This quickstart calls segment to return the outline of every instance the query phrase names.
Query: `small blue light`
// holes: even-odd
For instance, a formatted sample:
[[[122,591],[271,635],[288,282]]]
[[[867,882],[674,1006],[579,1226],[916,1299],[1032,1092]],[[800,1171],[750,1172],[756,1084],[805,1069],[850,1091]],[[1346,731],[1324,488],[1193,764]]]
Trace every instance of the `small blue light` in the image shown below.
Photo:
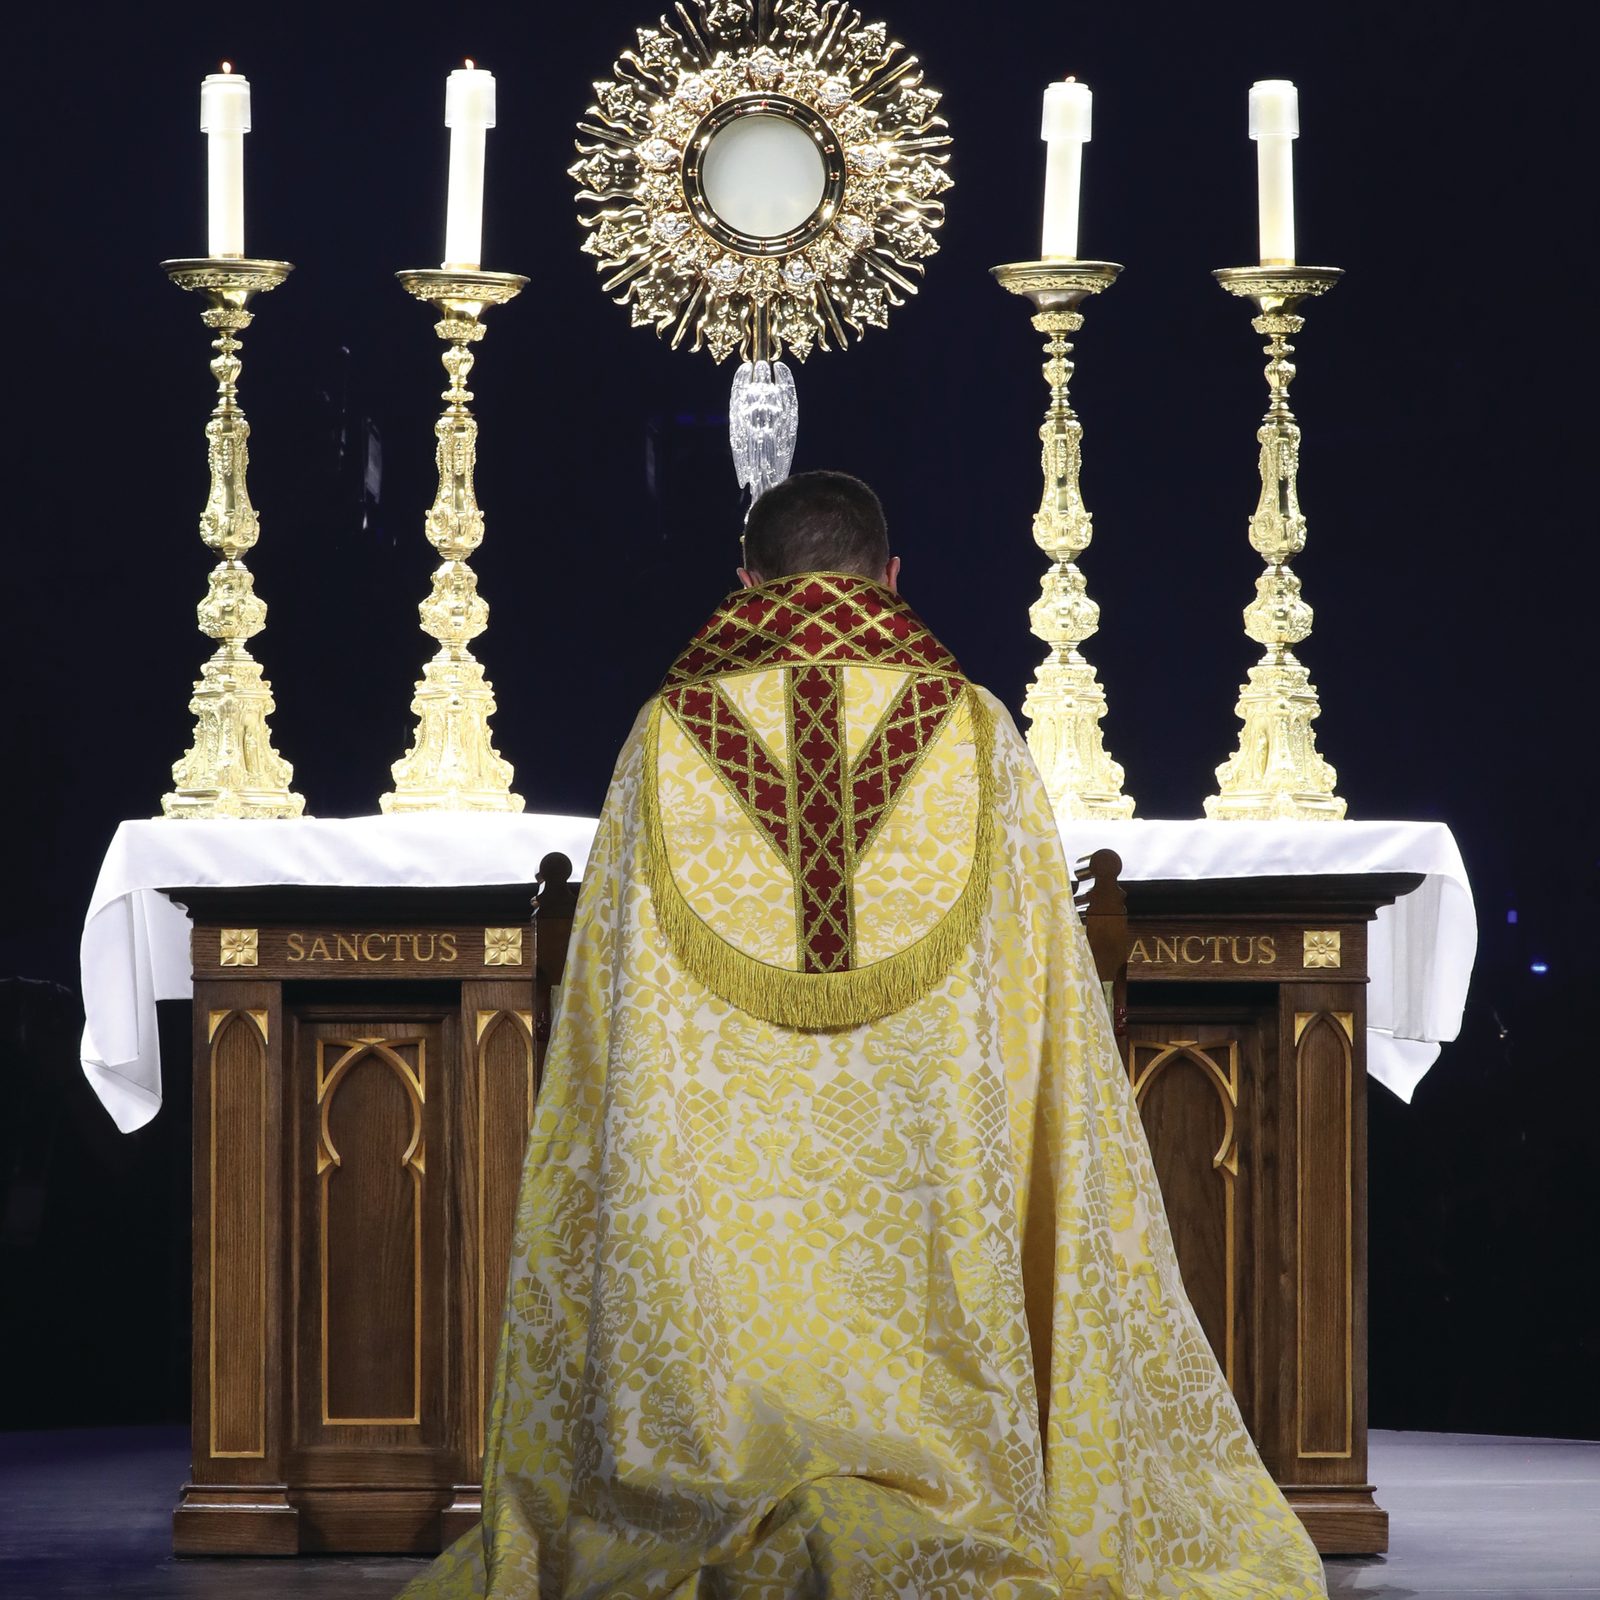
[[[1543,961],[1535,961],[1530,964],[1530,972],[1536,975],[1546,975],[1549,970],[1548,964]]]
[[[1518,912],[1514,909],[1507,910],[1506,919],[1507,923],[1515,926],[1518,922]]]

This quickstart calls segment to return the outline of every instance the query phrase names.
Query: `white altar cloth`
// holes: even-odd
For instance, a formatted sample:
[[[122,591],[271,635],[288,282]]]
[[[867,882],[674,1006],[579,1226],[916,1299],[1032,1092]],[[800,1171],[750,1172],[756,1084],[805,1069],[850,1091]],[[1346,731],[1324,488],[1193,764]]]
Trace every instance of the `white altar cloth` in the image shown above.
[[[188,998],[192,992],[188,914],[159,890],[193,886],[332,885],[435,887],[533,882],[543,855],[561,850],[581,873],[596,823],[590,819],[555,815],[424,814],[346,819],[131,821],[122,823],[105,855],[80,942],[85,1024],[81,1063],[91,1085],[122,1132],[148,1123],[162,1103],[155,1001]],[[1156,821],[1068,822],[1062,830],[1069,860],[1109,847],[1122,856],[1124,880],[1396,872],[1424,873],[1422,887],[1379,912],[1369,938],[1368,1071],[1406,1101],[1460,1023],[1478,938],[1471,891],[1455,839],[1443,824],[1395,822],[1263,822]]]
[[[1422,873],[1425,881],[1414,891],[1378,911],[1368,938],[1367,1071],[1406,1102],[1440,1053],[1440,1043],[1457,1037],[1477,948],[1477,923],[1471,888],[1458,846],[1448,827],[1439,823],[1374,821],[1284,821],[1134,820],[1123,822],[1068,821],[1061,827],[1069,861],[1105,847],[1115,850],[1123,861],[1123,881],[1381,873]]]
[[[346,819],[216,820],[135,820],[121,823],[103,860],[79,947],[86,1024],[81,1049],[83,1072],[121,1131],[132,1131],[155,1117],[162,1096],[155,1002],[192,996],[189,915],[159,890],[210,886],[323,885],[426,887],[532,883],[544,855],[560,850],[581,873],[594,832],[595,820],[561,815],[474,813],[427,813]]]

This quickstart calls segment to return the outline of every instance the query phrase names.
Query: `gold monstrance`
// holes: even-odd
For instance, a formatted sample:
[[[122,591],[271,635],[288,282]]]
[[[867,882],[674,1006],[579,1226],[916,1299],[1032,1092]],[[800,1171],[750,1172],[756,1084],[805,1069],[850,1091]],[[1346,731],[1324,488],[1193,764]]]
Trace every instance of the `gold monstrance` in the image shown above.
[[[217,334],[210,369],[217,382],[218,400],[206,428],[211,489],[200,519],[201,538],[223,558],[210,574],[208,593],[197,609],[200,630],[219,644],[204,666],[189,707],[196,719],[193,744],[173,769],[175,789],[163,797],[162,810],[168,818],[282,818],[302,815],[305,799],[289,789],[293,768],[274,750],[267,722],[275,706],[270,687],[245,644],[265,627],[266,608],[241,557],[259,540],[259,520],[247,490],[249,424],[237,401],[240,334],[252,324],[251,297],[278,287],[293,269],[288,262],[223,256],[165,261],[162,268],[176,285],[205,295],[204,323]]]
[[[608,291],[629,308],[633,323],[708,350],[717,361],[741,352],[730,404],[730,440],[740,481],[754,497],[787,475],[798,420],[793,376],[781,358],[785,351],[803,361],[813,348],[843,348],[914,292],[944,216],[949,137],[916,58],[841,0],[685,0],[619,57],[578,129],[578,159],[568,171],[578,186],[579,219]]]
[[[1250,523],[1250,542],[1266,565],[1256,584],[1256,599],[1244,610],[1245,633],[1265,648],[1261,661],[1250,669],[1235,710],[1242,721],[1238,750],[1217,770],[1219,793],[1204,800],[1207,817],[1226,820],[1335,820],[1345,817],[1346,802],[1334,794],[1336,772],[1317,752],[1311,723],[1320,711],[1316,688],[1292,649],[1311,634],[1313,613],[1289,564],[1306,544],[1306,520],[1299,506],[1297,484],[1300,430],[1288,403],[1288,389],[1296,371],[1287,337],[1302,330],[1299,304],[1332,288],[1342,275],[1341,269],[1283,264],[1218,270],[1215,275],[1226,292],[1254,301],[1258,312],[1251,325],[1264,338],[1270,403],[1258,432],[1261,493]]]

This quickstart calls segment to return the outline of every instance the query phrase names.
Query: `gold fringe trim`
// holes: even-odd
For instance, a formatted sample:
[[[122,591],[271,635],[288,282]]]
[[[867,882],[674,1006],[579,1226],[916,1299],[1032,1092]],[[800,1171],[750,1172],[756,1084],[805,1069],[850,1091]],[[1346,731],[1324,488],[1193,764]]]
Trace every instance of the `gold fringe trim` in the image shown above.
[[[972,866],[960,897],[936,926],[914,944],[867,966],[837,973],[803,973],[756,960],[725,940],[692,909],[672,874],[658,797],[659,728],[663,710],[658,698],[647,731],[642,796],[647,877],[658,922],[677,960],[695,979],[737,1009],[783,1026],[812,1030],[856,1027],[905,1008],[942,981],[973,941],[988,905],[994,833],[993,717],[970,684],[963,691],[973,735],[978,794]]]

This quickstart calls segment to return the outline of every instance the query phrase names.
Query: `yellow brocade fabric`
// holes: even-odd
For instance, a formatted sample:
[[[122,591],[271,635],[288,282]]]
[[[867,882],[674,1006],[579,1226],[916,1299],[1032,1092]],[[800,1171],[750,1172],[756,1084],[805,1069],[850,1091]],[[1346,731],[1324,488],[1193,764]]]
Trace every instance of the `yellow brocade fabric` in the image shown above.
[[[485,1468],[484,1521],[405,1591],[410,1600],[716,1600],[1132,1600],[1154,1597],[1324,1597],[1320,1560],[1257,1455],[1182,1287],[1152,1164],[1079,922],[1052,812],[1025,747],[998,701],[970,689],[992,732],[984,781],[994,819],[982,913],[968,949],[911,1004],[854,1027],[808,1032],[741,1011],[686,971],[661,928],[652,892],[644,787],[662,779],[673,846],[704,864],[702,899],[723,936],[767,960],[793,953],[793,896],[707,782],[702,761],[664,739],[659,702],[646,708],[621,756],[590,856],[522,1182]],[[948,751],[923,761],[878,868],[856,877],[858,940],[876,949],[904,949],[971,859],[977,787],[972,719],[951,719]],[[848,686],[863,719],[885,687],[866,679]],[[773,690],[751,681],[738,690],[752,721]]]

